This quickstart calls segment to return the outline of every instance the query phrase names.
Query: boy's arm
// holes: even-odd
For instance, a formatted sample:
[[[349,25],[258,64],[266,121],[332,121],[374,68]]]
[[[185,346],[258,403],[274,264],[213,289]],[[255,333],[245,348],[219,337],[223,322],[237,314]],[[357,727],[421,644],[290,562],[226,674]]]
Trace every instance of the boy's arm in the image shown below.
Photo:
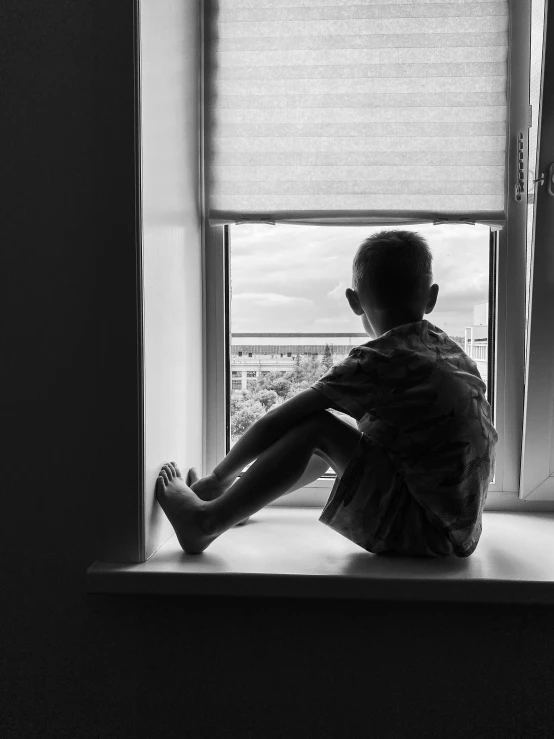
[[[273,408],[264,416],[253,424],[243,435],[222,461],[214,469],[215,476],[225,484],[230,484],[246,465],[254,460],[293,426],[297,424],[313,413],[329,408],[342,410],[322,393],[310,388],[300,393],[278,406]]]

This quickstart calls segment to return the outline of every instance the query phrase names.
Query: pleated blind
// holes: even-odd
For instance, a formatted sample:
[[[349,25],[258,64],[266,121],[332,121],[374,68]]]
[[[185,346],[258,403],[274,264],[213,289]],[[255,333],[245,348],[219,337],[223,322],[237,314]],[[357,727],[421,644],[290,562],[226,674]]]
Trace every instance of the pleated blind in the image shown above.
[[[465,219],[499,225],[504,219],[509,1],[381,0],[216,0],[207,3],[206,42],[206,118],[207,198],[211,224],[265,220],[276,222],[386,224]]]

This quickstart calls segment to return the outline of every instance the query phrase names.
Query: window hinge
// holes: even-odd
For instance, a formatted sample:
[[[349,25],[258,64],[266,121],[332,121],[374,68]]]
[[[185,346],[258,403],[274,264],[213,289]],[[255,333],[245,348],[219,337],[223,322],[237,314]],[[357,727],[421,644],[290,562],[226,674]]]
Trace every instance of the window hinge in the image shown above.
[[[522,199],[522,195],[525,191],[526,187],[526,182],[524,162],[525,158],[524,153],[524,134],[519,131],[517,138],[517,170],[515,190],[515,200],[519,203]]]

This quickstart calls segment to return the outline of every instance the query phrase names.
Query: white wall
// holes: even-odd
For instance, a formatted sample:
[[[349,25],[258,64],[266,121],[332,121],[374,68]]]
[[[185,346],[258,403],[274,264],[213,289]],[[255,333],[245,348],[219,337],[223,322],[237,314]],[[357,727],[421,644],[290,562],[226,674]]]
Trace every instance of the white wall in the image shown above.
[[[145,557],[149,557],[174,532],[155,499],[154,486],[161,464],[174,459],[184,472],[192,465],[202,466],[202,350],[201,230],[199,217],[198,116],[199,54],[199,3],[176,0],[141,0],[140,5],[141,50],[143,233],[145,356],[145,489],[144,493]]]

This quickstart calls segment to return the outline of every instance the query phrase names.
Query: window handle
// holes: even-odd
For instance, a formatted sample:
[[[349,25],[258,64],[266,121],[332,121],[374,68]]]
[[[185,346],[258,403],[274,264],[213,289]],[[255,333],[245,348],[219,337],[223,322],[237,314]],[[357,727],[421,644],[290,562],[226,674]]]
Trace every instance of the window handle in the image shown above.
[[[540,177],[531,181],[534,183],[539,182],[542,187],[546,178],[547,182],[547,192],[550,196],[554,196],[554,162],[549,165],[548,170],[547,176],[543,173],[541,173]]]

